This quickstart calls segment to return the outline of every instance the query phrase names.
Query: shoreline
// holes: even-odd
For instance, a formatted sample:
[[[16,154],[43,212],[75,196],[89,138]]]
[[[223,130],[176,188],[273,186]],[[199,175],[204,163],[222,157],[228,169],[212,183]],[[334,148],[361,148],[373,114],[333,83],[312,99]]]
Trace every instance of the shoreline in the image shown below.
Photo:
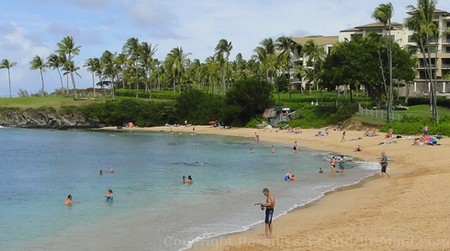
[[[450,170],[445,157],[450,149],[447,139],[440,140],[440,146],[412,146],[412,139],[407,138],[387,140],[381,135],[374,137],[362,137],[363,131],[345,131],[348,140],[341,142],[341,131],[330,131],[328,136],[318,137],[314,136],[319,129],[302,130],[302,134],[291,134],[284,131],[240,128],[222,129],[203,126],[187,127],[175,127],[129,128],[119,129],[125,131],[146,131],[207,134],[244,137],[252,137],[257,133],[263,141],[292,145],[296,140],[299,147],[317,150],[335,152],[372,162],[379,161],[380,151],[385,151],[391,161],[388,170],[391,178],[377,178],[375,174],[355,184],[330,191],[320,198],[290,211],[274,220],[273,238],[263,238],[263,224],[258,224],[245,231],[217,236],[196,242],[190,250],[295,250],[316,249],[339,250],[357,249],[370,250],[403,249],[443,249],[450,248],[450,239],[446,233],[450,228],[450,210],[446,205],[450,205],[450,196],[443,196],[438,192],[449,189]],[[363,147],[362,153],[353,151],[358,143]],[[120,130],[111,127],[100,130]],[[324,169],[325,174],[329,170]]]

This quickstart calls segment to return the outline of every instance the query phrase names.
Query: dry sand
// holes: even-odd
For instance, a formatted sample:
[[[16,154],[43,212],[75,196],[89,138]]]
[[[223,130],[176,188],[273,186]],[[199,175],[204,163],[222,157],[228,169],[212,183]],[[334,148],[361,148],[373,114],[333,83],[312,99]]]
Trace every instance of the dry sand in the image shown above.
[[[388,140],[384,139],[384,134],[374,137],[363,137],[363,131],[346,131],[346,140],[341,142],[342,131],[330,131],[329,136],[315,137],[317,129],[302,130],[302,134],[292,134],[285,131],[249,129],[242,128],[220,129],[206,126],[186,127],[125,128],[122,130],[145,130],[181,133],[190,133],[215,134],[246,137],[253,137],[256,131],[262,141],[275,142],[293,145],[296,140],[299,146],[349,155],[369,161],[379,161],[381,151],[385,151],[390,161],[388,172],[391,178],[375,176],[354,186],[331,193],[319,200],[276,219],[273,223],[273,238],[264,238],[264,226],[261,224],[246,232],[209,239],[195,245],[194,250],[347,250],[450,250],[450,144],[448,139],[441,140],[439,146],[428,146],[412,145],[412,139],[405,138]],[[362,148],[362,152],[353,152],[358,143]],[[381,141],[391,143],[380,145]]]

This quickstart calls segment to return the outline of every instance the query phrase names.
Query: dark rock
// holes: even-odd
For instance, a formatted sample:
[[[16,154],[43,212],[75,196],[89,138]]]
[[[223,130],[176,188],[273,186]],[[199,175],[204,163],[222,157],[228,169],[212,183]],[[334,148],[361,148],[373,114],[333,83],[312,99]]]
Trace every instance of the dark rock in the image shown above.
[[[4,109],[0,110],[0,125],[9,127],[30,128],[44,128],[65,130],[70,129],[78,129],[98,127],[100,125],[96,125],[86,120],[82,113],[64,114],[59,114],[55,111],[45,111],[41,109],[33,109],[21,110],[13,108],[9,109]]]

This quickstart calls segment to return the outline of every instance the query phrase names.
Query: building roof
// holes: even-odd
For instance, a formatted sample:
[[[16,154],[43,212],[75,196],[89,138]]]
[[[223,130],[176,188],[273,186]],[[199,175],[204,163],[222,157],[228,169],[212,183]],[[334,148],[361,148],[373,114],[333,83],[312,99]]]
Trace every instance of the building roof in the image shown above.
[[[295,43],[303,45],[304,44],[309,40],[312,40],[320,46],[327,45],[332,45],[337,43],[339,37],[337,36],[327,36],[313,35],[315,36],[297,37],[293,37],[291,38]]]
[[[446,11],[439,9],[435,8],[435,9],[434,13],[437,14],[443,14],[445,16],[450,15],[450,13]],[[415,11],[408,11],[407,14],[412,15],[414,12]]]
[[[355,27],[357,29],[372,29],[383,28],[386,26],[383,23],[379,22],[374,22],[376,23],[372,23],[359,26]],[[393,28],[398,27],[402,27],[402,24],[396,22],[392,22],[391,25]]]

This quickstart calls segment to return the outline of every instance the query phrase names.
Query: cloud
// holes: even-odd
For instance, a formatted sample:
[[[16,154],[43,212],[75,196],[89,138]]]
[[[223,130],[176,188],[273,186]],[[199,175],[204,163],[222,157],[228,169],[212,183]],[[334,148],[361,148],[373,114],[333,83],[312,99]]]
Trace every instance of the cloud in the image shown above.
[[[109,7],[112,0],[111,1],[107,0],[65,0],[64,2],[70,3],[76,5],[77,5],[85,9],[91,10],[96,9],[104,9]]]
[[[49,55],[51,51],[48,46],[43,45],[42,41],[34,41],[35,36],[28,31],[27,29],[12,22],[8,23],[4,23],[1,27],[7,27],[8,32],[3,33],[2,39],[0,41],[0,47],[2,51],[2,58],[8,59],[12,62],[17,62],[17,65],[11,70],[12,91],[14,95],[18,89],[25,89],[33,92],[39,90],[39,79],[34,72],[29,71],[29,63],[34,56],[37,55],[45,57]],[[0,96],[4,96],[6,92],[4,86],[2,86]],[[0,71],[0,82],[4,81],[3,73]]]
[[[80,35],[80,31],[79,28],[74,27],[70,27],[62,23],[51,22],[47,27],[46,30],[50,33],[54,35],[63,36],[70,36],[77,37]]]
[[[170,38],[177,38],[179,37],[174,30],[179,24],[177,16],[171,12],[169,8],[160,1],[149,1],[137,0],[128,5],[127,15],[130,20],[135,27],[139,29],[152,36],[165,39]]]

